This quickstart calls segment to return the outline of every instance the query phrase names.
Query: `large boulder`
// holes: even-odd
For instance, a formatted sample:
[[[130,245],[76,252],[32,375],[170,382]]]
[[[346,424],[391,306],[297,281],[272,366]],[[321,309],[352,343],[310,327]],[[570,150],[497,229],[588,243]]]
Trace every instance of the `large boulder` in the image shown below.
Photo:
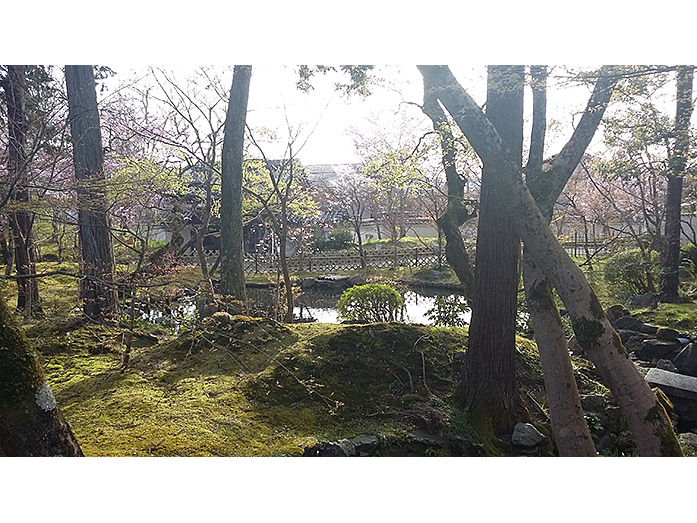
[[[512,445],[519,447],[531,448],[542,444],[547,441],[547,437],[539,432],[532,424],[526,423],[517,423],[514,428],[514,431],[511,438]]]

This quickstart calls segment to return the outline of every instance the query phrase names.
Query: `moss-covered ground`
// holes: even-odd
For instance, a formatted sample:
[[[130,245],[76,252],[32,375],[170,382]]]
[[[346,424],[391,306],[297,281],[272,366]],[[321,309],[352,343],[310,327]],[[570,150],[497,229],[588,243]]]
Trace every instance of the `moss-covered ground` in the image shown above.
[[[27,331],[37,350],[51,386],[86,455],[91,456],[297,456],[318,441],[332,441],[367,433],[377,435],[387,448],[409,440],[407,435],[417,430],[467,442],[456,453],[468,455],[517,454],[510,446],[489,446],[451,400],[467,335],[466,329],[433,327],[395,323],[362,325],[305,324],[283,325],[267,320],[217,313],[198,328],[176,336],[164,329],[142,325],[136,330],[129,367],[120,369],[128,329],[93,325],[73,320],[57,324],[35,323]],[[521,338],[518,344],[518,376],[529,408],[545,427],[546,413],[542,376],[534,343]],[[580,387],[586,391],[603,391],[589,370],[577,361]],[[429,455],[452,455],[451,450],[421,448]]]
[[[501,442],[492,443],[489,437],[454,405],[452,400],[467,339],[467,330],[395,323],[363,325],[308,324],[282,325],[270,320],[219,313],[175,335],[172,330],[137,321],[129,366],[120,368],[130,329],[124,322],[107,326],[84,323],[76,312],[77,280],[68,276],[54,275],[40,280],[45,317],[24,325],[61,407],[87,456],[298,456],[318,441],[331,441],[363,434],[377,434],[383,449],[395,448],[397,456],[408,444],[410,434],[420,431],[463,443],[452,450],[440,447],[412,449],[421,455],[516,455],[520,452]],[[542,373],[534,341],[518,338],[517,367],[523,400],[543,432],[550,433]],[[609,394],[599,382],[590,362],[572,357],[581,392]],[[157,294],[198,285],[198,271],[192,268],[174,276],[159,276]],[[14,283],[5,283],[0,290],[13,306]],[[75,273],[76,267],[63,263],[61,270]],[[56,263],[38,270],[55,270]],[[543,453],[554,454],[551,444]]]

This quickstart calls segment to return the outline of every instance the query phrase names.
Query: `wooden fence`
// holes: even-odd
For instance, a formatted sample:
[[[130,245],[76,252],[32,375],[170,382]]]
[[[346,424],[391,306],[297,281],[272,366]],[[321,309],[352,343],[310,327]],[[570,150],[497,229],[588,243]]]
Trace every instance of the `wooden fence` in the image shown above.
[[[406,267],[421,267],[435,265],[438,261],[439,256],[437,248],[384,248],[379,251],[365,252],[365,258],[366,266],[373,268]],[[288,268],[292,271],[316,271],[320,272],[361,269],[361,257],[357,251],[337,251],[299,255],[295,254],[287,256]],[[245,258],[245,273],[256,273],[275,272],[278,268],[278,255],[255,253],[246,253]],[[210,267],[215,263],[219,255],[219,250],[205,250],[205,256]],[[198,255],[181,256],[183,264],[199,265]],[[441,261],[445,263],[444,252]]]

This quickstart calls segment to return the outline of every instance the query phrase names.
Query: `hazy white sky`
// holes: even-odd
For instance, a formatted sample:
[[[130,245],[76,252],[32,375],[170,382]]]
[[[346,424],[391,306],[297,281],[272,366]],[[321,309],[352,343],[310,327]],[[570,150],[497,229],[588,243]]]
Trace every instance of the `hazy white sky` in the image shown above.
[[[258,140],[262,137],[261,128],[271,129],[275,134],[276,141],[262,140],[265,155],[282,159],[290,131],[297,136],[294,146],[296,157],[305,164],[336,163],[351,163],[361,161],[354,144],[356,133],[368,138],[378,135],[387,135],[394,146],[400,133],[410,133],[416,137],[431,129],[430,123],[415,104],[422,104],[423,91],[421,75],[414,65],[376,66],[373,72],[376,82],[371,88],[372,94],[365,98],[358,95],[346,96],[334,88],[335,82],[347,79],[339,73],[314,76],[312,80],[313,89],[306,93],[297,89],[297,65],[253,65],[247,121]],[[591,87],[568,82],[569,71],[563,66],[551,66],[548,93],[548,109],[547,156],[557,153],[570,137],[591,92]],[[474,66],[452,66],[453,73],[478,103],[484,105],[486,96],[486,65]],[[119,83],[146,72],[148,68],[117,64],[109,64],[118,73],[113,82]],[[232,66],[216,66],[212,69],[220,78],[222,91],[228,92],[232,77]],[[168,67],[181,79],[195,73],[197,65]],[[528,88],[526,92],[526,120],[525,139],[529,137],[531,94]],[[598,132],[588,152],[597,152],[601,150],[602,133]],[[222,103],[219,108],[220,119],[224,119],[225,108]],[[675,108],[668,103],[665,113],[671,115]],[[407,142],[414,143],[415,137]]]

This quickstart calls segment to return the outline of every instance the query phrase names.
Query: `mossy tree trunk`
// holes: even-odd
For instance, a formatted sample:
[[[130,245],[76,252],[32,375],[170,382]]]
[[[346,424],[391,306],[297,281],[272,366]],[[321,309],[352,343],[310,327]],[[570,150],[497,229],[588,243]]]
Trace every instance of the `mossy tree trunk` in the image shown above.
[[[681,211],[683,178],[689,157],[689,145],[690,141],[689,130],[690,121],[693,109],[692,98],[694,66],[682,66],[678,68],[677,81],[675,132],[675,141],[670,160],[670,173],[668,177],[665,211],[665,237],[661,257],[661,272],[659,288],[660,301],[674,303],[679,301],[678,289],[679,283],[680,248],[681,226]]]
[[[245,65],[235,65],[225,125],[222,154],[221,191],[221,261],[220,265],[221,289],[224,294],[230,295],[243,302],[247,301],[244,274],[244,245],[242,219],[242,192],[244,136],[247,108],[252,67]]]
[[[520,243],[510,216],[505,211],[496,189],[497,181],[492,172],[497,166],[485,161],[483,165],[477,237],[474,287],[475,291],[468,347],[465,357],[464,375],[460,386],[459,395],[467,411],[483,408],[487,411],[495,433],[510,433],[524,414],[518,393],[515,366],[515,326],[519,277]],[[519,169],[522,165],[523,113],[523,95],[525,72],[523,66],[490,66],[488,70],[486,115],[510,149]]]
[[[18,208],[9,214],[8,218],[14,241],[14,259],[18,277],[36,273],[36,253],[32,231],[34,218],[27,208],[30,201],[27,176],[28,162],[26,150],[27,134],[29,125],[26,112],[26,65],[8,65],[7,70],[7,78],[3,81],[7,105],[8,137],[8,173],[12,188],[12,200]],[[30,319],[33,314],[41,314],[42,310],[38,288],[38,281],[34,278],[22,278],[17,280],[18,293],[17,300],[17,309],[24,312],[26,319]]]
[[[74,66],[66,65],[65,70],[71,135],[75,173],[78,182],[77,189],[79,204],[79,240],[82,257],[84,276],[81,286],[84,314],[91,319],[98,321],[114,315],[118,309],[118,303],[114,280],[114,265],[112,241],[107,212],[104,163],[93,66]]]
[[[56,407],[55,397],[44,377],[42,369],[32,349],[21,328],[14,319],[8,309],[4,300],[0,295],[0,387],[0,455],[11,456],[83,456],[82,451],[69,425],[61,413]]]
[[[630,359],[627,351],[609,322],[594,292],[588,283],[583,273],[558,242],[524,182],[515,156],[477,105],[445,66],[419,66],[420,71],[436,86],[436,94],[455,120],[484,163],[491,165],[499,199],[513,219],[518,233],[538,265],[556,289],[569,312],[578,342],[595,365],[617,401],[630,427],[640,454],[646,456],[683,455],[665,411]]]
[[[523,277],[528,309],[532,322],[543,371],[552,427],[560,456],[596,456],[596,452],[582,408],[575,378],[568,353],[566,338],[559,314],[554,301],[552,288],[529,251],[525,248],[523,256]],[[543,154],[546,129],[546,84],[547,70],[545,66],[531,66],[531,84],[533,95],[533,116],[531,142],[528,162],[526,166],[527,177],[526,182],[548,223],[551,219],[554,203],[581,159],[601,120],[611,96],[615,81],[609,76],[601,76],[597,83],[583,115],[574,133],[559,155],[547,163],[543,172]]]
[[[523,252],[523,278],[527,303],[543,370],[552,427],[559,454],[563,456],[593,456],[597,454],[584,415],[567,347],[566,337],[553,296],[553,291],[542,271],[526,248]],[[530,152],[526,169],[527,177],[526,182],[548,223],[551,219],[554,204],[571,175],[578,165],[600,122],[610,99],[615,81],[608,75],[601,76],[597,83],[582,117],[571,138],[558,155],[547,163],[544,170],[542,161],[546,128],[546,84],[547,68],[543,66],[531,66],[531,75],[533,98],[533,116]]]

